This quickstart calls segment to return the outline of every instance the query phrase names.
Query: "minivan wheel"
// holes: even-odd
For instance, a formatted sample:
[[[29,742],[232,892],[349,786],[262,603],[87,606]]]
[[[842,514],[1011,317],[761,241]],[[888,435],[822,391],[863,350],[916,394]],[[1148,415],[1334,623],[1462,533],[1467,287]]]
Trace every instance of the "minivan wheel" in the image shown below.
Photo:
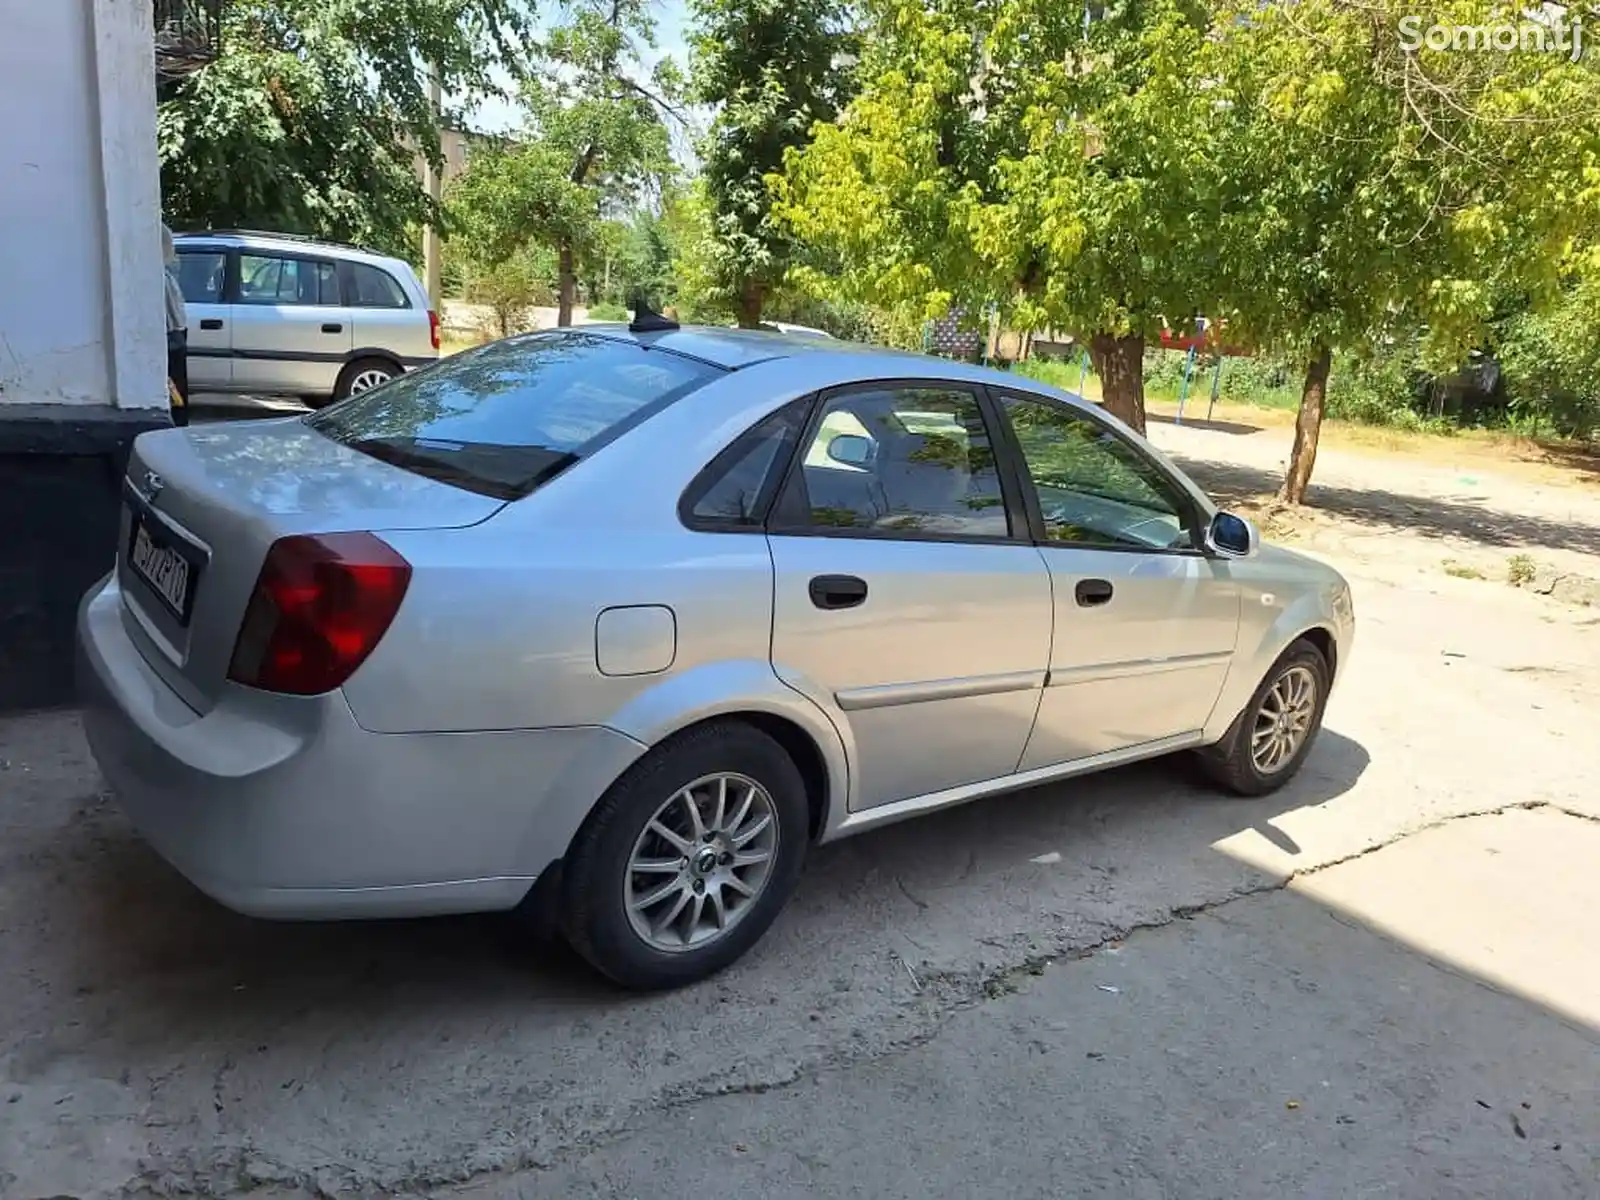
[[[371,390],[384,384],[400,373],[395,365],[382,359],[366,358],[349,363],[341,372],[336,383],[333,399],[337,401],[352,395]]]
[[[1212,780],[1240,796],[1261,796],[1277,790],[1297,774],[1320,730],[1329,686],[1329,667],[1318,647],[1303,638],[1292,644],[1269,670],[1251,700],[1222,741],[1200,752],[1199,761]]]
[[[702,979],[732,964],[760,939],[789,898],[799,878],[808,846],[808,806],[803,778],[783,748],[766,734],[739,721],[725,721],[697,727],[656,747],[609,788],[577,836],[564,866],[564,926],[569,942],[598,970],[625,988],[652,990],[681,986]]]

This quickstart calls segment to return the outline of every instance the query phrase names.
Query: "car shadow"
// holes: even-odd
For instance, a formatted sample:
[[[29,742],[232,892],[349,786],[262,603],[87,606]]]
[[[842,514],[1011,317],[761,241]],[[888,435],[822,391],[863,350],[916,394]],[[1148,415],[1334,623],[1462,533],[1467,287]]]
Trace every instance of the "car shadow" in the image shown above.
[[[1369,763],[1364,747],[1325,729],[1298,777],[1272,798],[1227,798],[1198,783],[1187,759],[1170,758],[989,799],[815,849],[796,895],[763,940],[734,967],[699,985],[651,996],[622,993],[561,947],[532,951],[506,916],[330,924],[262,922],[232,914],[199,893],[145,846],[108,795],[38,795],[0,858],[17,869],[1,892],[0,958],[11,984],[0,992],[0,1060],[23,1105],[11,1118],[48,1123],[52,1138],[85,1138],[107,1109],[78,1110],[70,1096],[94,1082],[94,1102],[119,1106],[145,1170],[187,1178],[210,1162],[232,1180],[251,1162],[265,1162],[273,1180],[302,1182],[321,1170],[353,1172],[352,1195],[371,1173],[409,1179],[451,1178],[465,1160],[487,1166],[524,1163],[677,1097],[766,1086],[790,1066],[873,1052],[930,1032],[948,1011],[982,996],[1007,973],[1228,898],[1275,886],[1284,874],[1241,861],[1229,840],[1254,829],[1285,854],[1301,852],[1277,822],[1287,812],[1332,801],[1354,787]],[[374,1143],[376,1129],[403,1129],[401,1141]]]
[[[134,1022],[158,1013],[167,1033],[147,1028],[142,1036],[192,1038],[205,1027],[225,1039],[315,1011],[319,1019],[363,1024],[435,1012],[515,1012],[520,1020],[559,1019],[559,1014],[651,1003],[603,982],[572,952],[559,944],[532,951],[520,927],[508,916],[332,923],[279,923],[241,917],[210,901],[150,851],[109,805],[98,826],[79,831],[91,842],[71,854],[83,863],[75,878],[69,978],[57,979],[56,989],[86,1000],[108,987]],[[1289,855],[1300,849],[1272,823],[1285,811],[1326,803],[1353,787],[1369,762],[1362,746],[1332,730],[1324,730],[1299,776],[1275,796],[1250,800],[1220,796],[1200,782],[1186,758],[1173,757],[983,800],[814,849],[798,893],[769,938],[811,943],[848,932],[859,914],[906,909],[914,924],[925,925],[942,907],[972,908],[967,898],[1014,887],[1036,859],[1082,861],[1088,881],[1101,890],[1099,861],[1130,841],[1144,842],[1152,853],[1194,861],[1221,839],[1252,828]],[[1079,880],[1057,869],[1042,900],[1069,907]],[[776,965],[758,946],[755,969]]]

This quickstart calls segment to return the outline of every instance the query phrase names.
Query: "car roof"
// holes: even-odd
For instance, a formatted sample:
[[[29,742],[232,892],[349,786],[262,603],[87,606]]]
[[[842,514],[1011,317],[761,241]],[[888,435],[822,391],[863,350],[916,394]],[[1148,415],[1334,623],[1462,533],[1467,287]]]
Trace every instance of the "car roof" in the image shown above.
[[[173,234],[174,244],[202,244],[270,250],[286,253],[314,253],[360,261],[391,265],[400,260],[363,247],[349,244],[319,240],[300,235],[246,230],[214,230],[210,231],[186,231]]]
[[[1056,391],[1033,380],[1021,380],[999,370],[914,352],[804,334],[714,326],[687,326],[659,331],[634,332],[625,324],[595,323],[572,327],[572,332],[631,342],[646,348],[659,348],[732,371],[774,360],[804,356],[811,361],[830,357],[864,378],[937,378],[1026,387],[1031,390]]]

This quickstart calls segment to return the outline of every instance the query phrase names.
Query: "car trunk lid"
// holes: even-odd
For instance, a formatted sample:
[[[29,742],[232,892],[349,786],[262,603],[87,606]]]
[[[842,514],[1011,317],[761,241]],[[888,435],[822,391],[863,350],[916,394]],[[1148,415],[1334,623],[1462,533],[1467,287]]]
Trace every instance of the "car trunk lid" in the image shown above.
[[[279,538],[296,534],[464,527],[489,518],[504,502],[384,462],[325,437],[297,418],[165,430],[141,436],[133,447],[123,491],[123,511],[116,569],[130,634],[154,669],[196,711],[207,712],[223,687],[242,619],[269,547]]]

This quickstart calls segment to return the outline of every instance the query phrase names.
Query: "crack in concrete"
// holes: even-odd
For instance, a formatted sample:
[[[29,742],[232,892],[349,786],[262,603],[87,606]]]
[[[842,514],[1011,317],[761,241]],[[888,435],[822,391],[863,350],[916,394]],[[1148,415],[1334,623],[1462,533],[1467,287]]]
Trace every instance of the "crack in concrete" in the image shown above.
[[[1008,966],[970,971],[926,971],[920,974],[921,990],[899,1006],[896,1015],[918,1017],[917,1025],[877,1047],[843,1048],[764,1077],[750,1078],[743,1069],[667,1087],[651,1098],[628,1105],[618,1120],[616,1110],[604,1110],[614,1120],[609,1128],[578,1131],[545,1150],[530,1144],[492,1168],[474,1169],[466,1162],[453,1169],[445,1163],[379,1184],[342,1164],[301,1171],[275,1164],[243,1146],[229,1163],[215,1163],[210,1170],[143,1172],[120,1189],[127,1199],[178,1194],[223,1195],[284,1189],[329,1200],[356,1190],[373,1200],[415,1200],[418,1194],[465,1187],[490,1179],[544,1171],[624,1140],[642,1114],[688,1109],[705,1101],[732,1096],[768,1094],[911,1052],[935,1040],[954,1016],[1020,991],[1029,977],[1038,977],[1057,963],[1085,960],[1135,936],[1284,890],[1296,881],[1378,853],[1405,840],[1462,821],[1544,809],[1600,824],[1600,814],[1585,813],[1548,800],[1534,799],[1456,813],[1398,831],[1384,839],[1343,856],[1236,889],[1211,901],[1175,906],[1150,919],[1116,926],[1102,925],[1094,938],[1086,942],[1065,933],[1056,948],[1028,954]]]

